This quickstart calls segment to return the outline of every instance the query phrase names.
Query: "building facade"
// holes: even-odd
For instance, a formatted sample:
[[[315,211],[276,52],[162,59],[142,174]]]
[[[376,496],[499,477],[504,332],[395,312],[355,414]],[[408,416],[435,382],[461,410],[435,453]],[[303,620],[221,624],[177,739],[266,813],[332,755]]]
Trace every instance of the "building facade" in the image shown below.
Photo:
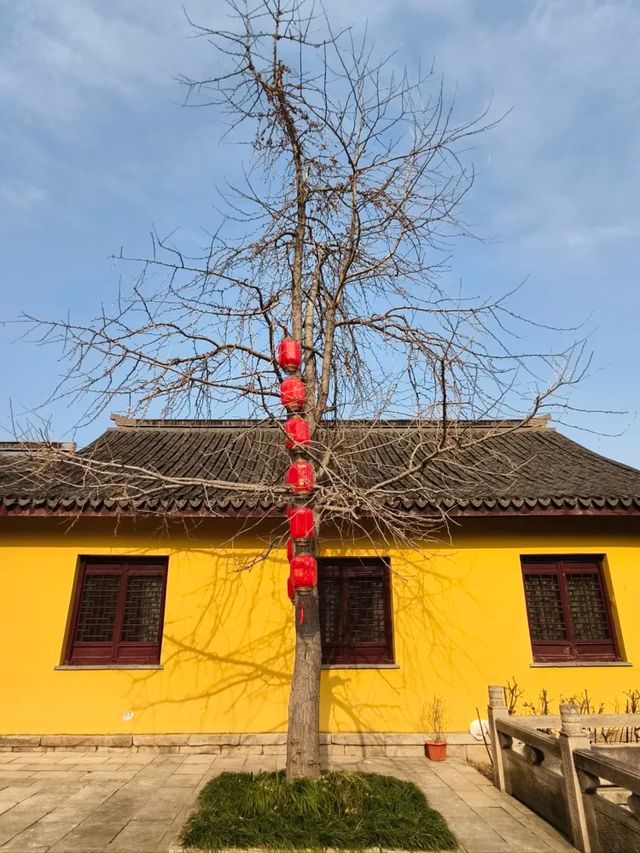
[[[35,745],[159,745],[177,749],[283,748],[294,641],[292,607],[284,592],[288,570],[280,511],[249,499],[199,497],[166,493],[166,481],[198,460],[212,481],[219,479],[213,460],[240,470],[229,448],[239,426],[133,422],[110,431],[89,450],[95,460],[150,469],[167,459],[161,499],[144,485],[133,499],[72,491],[68,474],[44,489],[26,469],[18,448],[5,450],[0,523],[0,675],[5,700],[0,705],[0,734],[8,747],[26,737]],[[358,747],[400,755],[415,752],[429,727],[424,708],[435,695],[445,700],[451,745],[472,743],[468,726],[486,706],[486,684],[516,680],[525,700],[535,704],[544,689],[553,702],[588,691],[593,702],[624,708],[625,693],[640,686],[640,626],[636,605],[640,591],[640,473],[597,456],[540,424],[517,438],[522,456],[509,474],[509,496],[492,455],[490,472],[472,494],[451,498],[446,525],[430,540],[396,547],[373,531],[352,537],[325,524],[319,546],[319,585],[323,646],[321,729],[331,751]],[[416,512],[432,512],[413,491]],[[510,435],[510,465],[516,451]]]

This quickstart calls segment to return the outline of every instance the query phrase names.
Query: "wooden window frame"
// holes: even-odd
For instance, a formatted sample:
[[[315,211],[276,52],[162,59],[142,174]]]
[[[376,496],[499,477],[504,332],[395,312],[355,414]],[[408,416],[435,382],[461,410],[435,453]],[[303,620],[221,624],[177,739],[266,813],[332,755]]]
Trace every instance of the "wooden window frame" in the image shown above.
[[[390,564],[388,558],[364,557],[335,558],[322,556],[318,561],[318,582],[320,591],[323,578],[338,578],[341,582],[340,605],[340,617],[341,639],[340,643],[330,644],[322,641],[322,663],[326,666],[356,665],[370,666],[394,664],[392,595],[391,591]],[[379,578],[382,570],[383,581],[385,637],[384,643],[351,643],[349,632],[349,606],[347,588],[349,578],[369,576]]]
[[[102,557],[92,556],[80,556],[71,602],[71,615],[63,662],[67,666],[86,666],[159,665],[163,632],[167,581],[168,557],[141,558],[137,557]],[[157,640],[150,642],[126,642],[121,639],[125,610],[127,579],[134,576],[155,574],[162,578],[162,590]],[[104,642],[85,642],[76,640],[82,597],[86,578],[91,575],[112,575],[120,578],[116,608],[111,640]]]
[[[564,662],[614,662],[620,660],[618,640],[607,588],[602,568],[602,555],[528,556],[521,556],[521,563],[529,632],[534,661],[543,663]],[[576,639],[570,608],[566,579],[569,574],[589,574],[595,576],[598,580],[599,589],[609,633],[609,639],[581,640]],[[527,575],[540,575],[543,574],[557,576],[562,614],[567,639],[549,640],[534,640],[531,634],[530,611],[526,593],[525,579]]]

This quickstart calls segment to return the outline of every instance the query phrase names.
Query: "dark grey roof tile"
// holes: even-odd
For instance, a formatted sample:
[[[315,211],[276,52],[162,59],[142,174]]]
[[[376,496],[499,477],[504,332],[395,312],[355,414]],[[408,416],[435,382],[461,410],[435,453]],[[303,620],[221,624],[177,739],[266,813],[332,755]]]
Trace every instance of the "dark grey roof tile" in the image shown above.
[[[513,422],[450,425],[450,434],[458,436],[458,445],[434,456],[418,472],[408,471],[412,462],[425,460],[437,449],[440,433],[436,424],[424,421],[371,423],[355,421],[322,426],[311,452],[319,459],[328,453],[328,478],[319,487],[327,487],[333,477],[339,477],[347,488],[366,488],[406,469],[406,474],[383,493],[386,505],[427,510],[437,508],[462,511],[533,511],[541,509],[588,511],[640,510],[640,472],[596,454],[540,423],[515,431]],[[6,449],[0,456],[0,509],[7,512],[31,509],[114,511],[236,512],[263,513],[283,504],[283,479],[288,463],[280,427],[256,422],[179,422],[131,421],[112,428],[62,463],[58,455],[72,450],[57,446],[57,460],[48,471],[43,470],[40,450],[29,447],[18,453]],[[213,483],[224,480],[226,488]]]

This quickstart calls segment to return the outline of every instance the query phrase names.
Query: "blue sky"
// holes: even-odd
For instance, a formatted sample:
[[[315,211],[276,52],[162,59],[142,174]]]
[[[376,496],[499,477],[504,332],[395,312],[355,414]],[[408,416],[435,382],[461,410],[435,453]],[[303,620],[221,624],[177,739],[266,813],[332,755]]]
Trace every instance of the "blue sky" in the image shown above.
[[[640,4],[635,0],[437,0],[328,2],[328,13],[341,24],[364,24],[383,53],[395,48],[397,63],[435,62],[461,118],[472,116],[489,103],[494,117],[510,111],[498,127],[476,142],[472,156],[479,176],[463,212],[483,240],[458,243],[450,275],[452,286],[460,280],[468,294],[505,291],[528,279],[516,307],[539,320],[562,326],[584,320],[592,334],[593,368],[571,399],[576,408],[624,411],[615,417],[581,412],[560,429],[599,452],[640,467],[639,390],[637,361],[640,291],[638,287],[640,214],[637,198],[640,177]],[[2,236],[3,281],[0,319],[11,319],[23,311],[48,316],[89,316],[101,301],[109,302],[126,270],[109,257],[123,247],[131,254],[144,251],[152,225],[161,233],[180,228],[184,240],[197,242],[202,228],[213,231],[216,221],[214,185],[239,169],[240,151],[221,142],[221,125],[214,111],[181,108],[182,93],[174,77],[205,72],[213,59],[205,41],[193,39],[179,2],[151,0],[31,0],[27,3],[0,3],[0,232]],[[0,326],[1,391],[0,428],[11,434],[10,407],[18,418],[45,398],[63,369],[54,350],[19,340],[19,328]],[[215,26],[225,11],[217,0],[185,0],[191,18]],[[48,411],[54,436],[68,438],[77,414],[60,403]],[[109,423],[106,418],[78,436],[85,442]]]

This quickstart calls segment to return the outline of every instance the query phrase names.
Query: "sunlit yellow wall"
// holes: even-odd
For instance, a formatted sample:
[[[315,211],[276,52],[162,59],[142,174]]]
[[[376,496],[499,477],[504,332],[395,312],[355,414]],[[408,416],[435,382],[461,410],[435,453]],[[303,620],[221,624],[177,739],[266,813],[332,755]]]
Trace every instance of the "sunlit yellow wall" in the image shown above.
[[[284,730],[293,647],[292,609],[285,595],[286,562],[282,551],[272,551],[264,563],[243,572],[243,561],[264,550],[269,530],[258,527],[244,533],[233,529],[233,522],[207,522],[188,530],[177,524],[167,532],[148,522],[118,525],[104,519],[65,521],[37,518],[0,519],[0,733],[78,733],[267,732]],[[333,669],[322,673],[321,728],[328,731],[419,731],[422,706],[434,693],[446,698],[452,731],[465,731],[478,706],[484,714],[487,684],[515,678],[531,702],[544,686],[554,700],[588,690],[594,702],[604,701],[611,710],[627,689],[640,688],[637,666],[532,667],[519,558],[522,553],[605,553],[606,574],[627,661],[640,663],[640,538],[635,520],[561,519],[544,522],[536,520],[470,521],[457,529],[454,543],[391,554],[396,668],[363,670]],[[169,555],[169,569],[161,670],[59,671],[78,554]],[[325,538],[322,554],[376,553],[372,546],[340,545]]]

